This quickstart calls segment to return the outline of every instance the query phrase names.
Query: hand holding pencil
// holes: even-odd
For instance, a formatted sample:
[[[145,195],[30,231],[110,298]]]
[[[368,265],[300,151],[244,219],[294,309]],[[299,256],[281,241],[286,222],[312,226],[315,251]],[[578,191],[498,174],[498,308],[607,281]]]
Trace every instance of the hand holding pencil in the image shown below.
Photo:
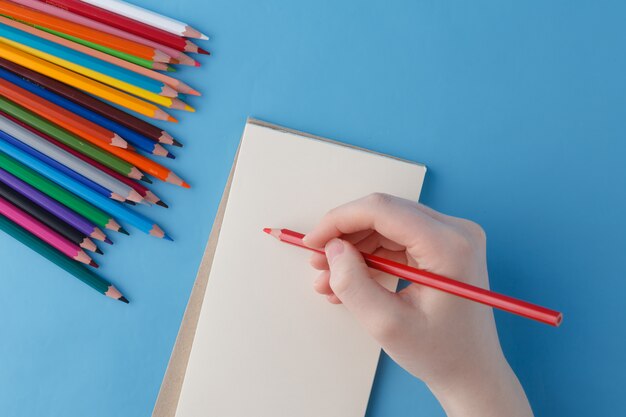
[[[484,288],[489,288],[486,260],[486,242],[484,233],[478,225],[470,221],[445,215],[419,204],[383,194],[375,194],[331,210],[305,238],[307,246],[325,248],[325,255],[314,254],[311,260],[312,266],[322,271],[314,284],[316,290],[327,297],[331,303],[342,303],[395,361],[411,373],[424,381],[438,398],[449,416],[491,415],[532,416],[525,394],[502,353],[491,308],[421,285],[411,284],[397,293],[390,292],[375,280],[381,274],[368,268],[360,252],[369,253]]]

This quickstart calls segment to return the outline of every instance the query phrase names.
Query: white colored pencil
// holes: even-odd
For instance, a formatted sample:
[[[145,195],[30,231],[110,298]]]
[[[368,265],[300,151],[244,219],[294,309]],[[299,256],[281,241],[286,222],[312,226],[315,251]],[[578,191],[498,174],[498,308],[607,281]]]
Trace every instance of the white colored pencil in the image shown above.
[[[61,164],[105,188],[111,192],[111,198],[120,201],[129,200],[135,202],[143,202],[143,197],[132,188],[118,180],[92,166],[66,151],[43,139],[10,120],[0,116],[0,129],[21,142],[38,151]]]
[[[208,37],[185,23],[120,0],[80,0],[84,2],[127,17],[177,35],[187,37],[202,39],[206,40]]]

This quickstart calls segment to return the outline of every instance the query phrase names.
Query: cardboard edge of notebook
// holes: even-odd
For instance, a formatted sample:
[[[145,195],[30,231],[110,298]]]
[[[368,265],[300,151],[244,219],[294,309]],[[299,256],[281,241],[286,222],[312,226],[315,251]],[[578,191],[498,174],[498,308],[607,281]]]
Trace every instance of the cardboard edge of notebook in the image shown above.
[[[231,170],[225,186],[212,228],[181,324],[151,417],[171,417],[175,416],[191,350],[209,276],[228,200],[233,177],[235,172],[241,144],[240,140]],[[382,156],[415,165],[423,166],[426,171],[426,166],[419,163],[351,145],[273,124],[252,118],[248,118],[246,124],[252,124],[296,135]]]

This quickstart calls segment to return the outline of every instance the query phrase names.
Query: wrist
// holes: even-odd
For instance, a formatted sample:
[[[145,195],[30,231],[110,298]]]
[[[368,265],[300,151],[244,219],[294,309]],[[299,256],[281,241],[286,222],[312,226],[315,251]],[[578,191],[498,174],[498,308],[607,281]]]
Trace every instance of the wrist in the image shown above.
[[[448,417],[498,417],[502,416],[513,417],[532,417],[532,412],[525,394],[516,376],[510,367],[501,351],[500,354],[483,361],[477,360],[471,361],[451,374],[426,383],[444,409]]]

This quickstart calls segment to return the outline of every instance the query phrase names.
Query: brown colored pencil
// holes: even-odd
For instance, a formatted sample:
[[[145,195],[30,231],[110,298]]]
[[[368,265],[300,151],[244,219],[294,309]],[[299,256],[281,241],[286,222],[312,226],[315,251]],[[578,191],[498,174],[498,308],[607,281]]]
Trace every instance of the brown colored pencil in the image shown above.
[[[143,120],[129,114],[123,111],[87,94],[75,88],[13,62],[0,57],[0,67],[12,72],[29,81],[49,90],[94,112],[110,119],[156,142],[177,146],[181,146],[181,144],[165,131]]]

